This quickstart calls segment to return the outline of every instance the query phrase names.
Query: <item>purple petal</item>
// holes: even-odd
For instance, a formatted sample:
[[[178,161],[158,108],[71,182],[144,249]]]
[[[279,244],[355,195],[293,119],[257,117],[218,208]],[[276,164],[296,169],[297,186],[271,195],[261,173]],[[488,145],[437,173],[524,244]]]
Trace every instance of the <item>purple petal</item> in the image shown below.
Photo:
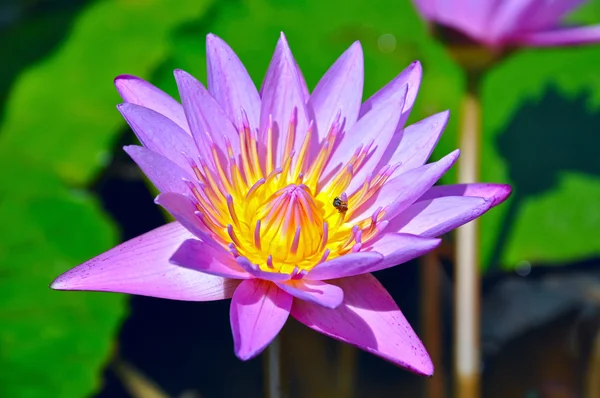
[[[373,272],[395,266],[404,263],[427,253],[436,248],[441,243],[441,239],[437,239],[402,233],[386,233],[377,238],[374,242],[370,242],[364,250],[369,250],[380,254],[385,258],[380,262],[367,271]]]
[[[212,275],[235,279],[247,279],[251,276],[239,266],[231,255],[223,251],[215,249],[202,241],[195,239],[189,239],[184,241],[170,259],[171,262],[177,265]]]
[[[490,201],[492,207],[498,205],[508,198],[512,191],[511,186],[506,184],[476,183],[469,184],[442,185],[433,187],[422,196],[418,201],[423,201],[448,196],[480,197]]]
[[[306,109],[304,99],[303,87],[297,72],[296,63],[283,33],[278,42],[263,84],[262,95],[262,104],[260,118],[260,137],[259,141],[263,146],[267,141],[267,131],[269,124],[269,119],[272,118],[273,125],[274,142],[277,146],[276,152],[275,167],[280,166],[282,161],[289,125],[296,112],[296,132],[293,146],[298,154],[308,127]]]
[[[123,148],[141,169],[154,185],[160,192],[165,192],[188,193],[189,189],[184,182],[185,179],[192,181],[190,174],[172,161],[161,155],[146,148],[134,145],[130,145]]]
[[[134,76],[128,75],[119,75],[114,81],[116,87],[120,95],[125,102],[136,104],[153,110],[161,114],[170,119],[178,125],[185,131],[189,133],[189,129],[185,115],[182,106],[173,98],[161,90],[144,80]]]
[[[292,275],[275,272],[270,272],[261,270],[257,265],[252,263],[248,258],[240,256],[236,258],[237,264],[247,273],[255,277],[256,278],[273,282],[280,282],[289,280]]]
[[[594,25],[592,26],[586,26],[571,28],[561,28],[533,33],[528,33],[516,35],[511,41],[522,45],[539,47],[552,46],[567,46],[574,45],[595,44],[600,42],[600,25]]]
[[[408,86],[406,97],[402,110],[402,114],[398,123],[398,128],[401,129],[407,121],[417,96],[421,82],[422,76],[422,67],[419,61],[414,61],[396,77],[367,100],[363,104],[360,110],[359,118],[361,118],[373,109],[388,101],[392,97],[396,95],[399,90],[403,90],[403,86]]]
[[[235,154],[240,154],[238,133],[234,125],[221,107],[198,80],[188,73],[182,70],[175,70],[174,74],[180,93],[185,111],[193,137],[204,160],[212,160],[211,142],[215,143],[216,147],[222,150],[226,147],[226,142],[230,143]]]
[[[406,94],[406,85],[403,90],[398,90],[386,103],[382,104],[359,120],[350,131],[348,131],[332,154],[323,173],[325,179],[329,178],[338,170],[346,164],[351,156],[361,144],[363,148],[370,147],[367,157],[364,163],[358,170],[354,170],[354,175],[351,182],[346,191],[352,193],[362,185],[367,175],[373,172],[376,165],[380,163],[382,157],[389,146],[395,131],[400,115],[399,109],[403,106]]]
[[[417,200],[435,184],[441,177],[456,161],[460,152],[456,150],[438,161],[408,171],[386,182],[376,195],[358,209],[356,215],[352,216],[353,220],[361,218],[369,217],[380,207],[385,209],[384,219],[391,220],[397,215]]]
[[[303,280],[291,280],[286,282],[278,284],[280,288],[296,298],[307,301],[329,308],[335,308],[341,304],[343,300],[343,291],[338,286],[319,281]]]
[[[197,210],[193,202],[186,196],[176,193],[169,192],[165,193],[161,193],[155,200],[155,202],[163,207],[179,222],[187,229],[197,237],[218,251],[226,252],[220,245],[211,238],[207,229],[195,213]]]
[[[197,158],[198,152],[196,145],[190,135],[182,129],[174,122],[165,116],[150,109],[131,103],[123,103],[117,107],[140,141],[146,148],[161,155],[171,160],[184,170],[189,169],[190,165],[183,153],[187,154],[194,158]]]
[[[238,282],[180,267],[170,263],[169,259],[181,243],[194,236],[176,221],[158,228],[128,241],[68,271],[60,276],[52,283],[51,288],[58,290],[86,290],[116,292],[179,300],[196,301],[209,301],[230,298]]]
[[[575,9],[587,1],[588,0],[562,0],[558,1],[538,0],[532,0],[528,11],[523,16],[519,25],[519,31],[524,32],[531,32],[543,30],[557,26],[562,18]]]
[[[308,110],[314,117],[318,134],[318,142],[323,141],[339,111],[344,122],[345,131],[349,131],[357,120],[362,101],[364,73],[363,52],[360,44],[357,40],[336,61],[321,79],[315,88],[308,102]]]
[[[384,164],[394,164],[401,163],[400,167],[393,173],[392,178],[414,168],[422,166],[428,160],[447,124],[450,114],[449,110],[431,116],[407,127],[399,134],[400,142],[396,147],[390,145],[394,150],[392,155],[388,157],[384,156],[383,159]]]
[[[385,288],[370,273],[350,278],[345,278],[334,282],[344,290],[344,302],[335,309],[329,309],[305,301],[295,300],[291,312],[292,316],[312,329],[331,337],[350,344],[383,358],[395,364],[419,374],[432,375],[434,370],[432,362],[423,345]]]
[[[486,39],[490,44],[503,42],[515,32],[519,31],[522,27],[526,26],[527,20],[530,16],[535,14],[541,8],[538,0],[504,0],[497,9],[494,16],[490,21],[488,28],[488,32],[486,35]]]
[[[207,51],[208,85],[209,92],[217,101],[228,116],[231,122],[239,127],[238,123],[241,108],[246,112],[251,127],[255,130],[259,126],[261,102],[257,89],[242,63],[233,50],[221,39],[213,34],[209,34],[206,39]]]
[[[420,201],[412,205],[389,222],[386,231],[416,234],[428,237],[434,237],[439,236],[464,224],[480,216],[489,210],[494,205],[493,201],[477,197],[457,196],[449,196],[428,200]]]
[[[232,299],[230,311],[230,319],[234,342],[235,355],[242,360],[248,360],[261,353],[280,331],[288,318],[293,300],[291,296],[270,282],[257,279],[249,279],[243,281],[234,292]]]
[[[305,279],[310,280],[326,280],[351,276],[362,274],[383,260],[383,256],[378,253],[372,252],[358,252],[340,256],[320,264],[307,273]]]

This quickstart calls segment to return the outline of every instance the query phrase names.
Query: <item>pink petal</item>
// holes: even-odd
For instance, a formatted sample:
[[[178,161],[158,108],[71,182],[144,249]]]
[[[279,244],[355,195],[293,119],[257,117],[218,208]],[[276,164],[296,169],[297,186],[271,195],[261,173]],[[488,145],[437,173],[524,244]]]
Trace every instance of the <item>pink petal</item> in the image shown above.
[[[188,73],[182,70],[175,70],[174,74],[180,93],[185,111],[193,137],[203,158],[211,163],[213,158],[210,146],[213,142],[221,151],[221,155],[226,156],[223,152],[226,147],[226,142],[230,143],[235,154],[240,154],[238,133],[234,125],[221,107],[198,80]]]
[[[485,40],[491,44],[504,42],[513,33],[517,31],[523,26],[525,26],[529,17],[539,11],[540,7],[539,1],[535,0],[504,0],[497,9],[494,16],[490,21],[488,28],[488,32]]]
[[[390,144],[400,117],[399,109],[403,106],[406,94],[406,85],[403,90],[398,90],[395,96],[390,97],[388,101],[380,105],[357,122],[352,129],[348,131],[332,154],[323,173],[323,180],[330,179],[335,172],[345,166],[352,155],[361,144],[363,148],[370,147],[366,160],[358,170],[354,170],[354,176],[346,191],[351,194],[362,185],[368,174],[372,173]]]
[[[119,75],[114,81],[116,87],[120,95],[125,102],[136,104],[153,110],[161,114],[170,119],[178,125],[185,131],[189,133],[189,129],[185,115],[182,106],[173,98],[161,90],[144,80],[134,76],[128,75]]]
[[[339,111],[344,122],[345,131],[349,131],[357,120],[362,101],[364,72],[363,52],[360,44],[357,40],[336,61],[321,79],[311,95],[307,106],[316,123],[316,129],[318,133],[318,142],[323,141]]]
[[[524,13],[519,25],[519,31],[524,32],[529,32],[545,30],[551,27],[557,26],[561,19],[576,8],[588,0],[562,0],[558,1],[538,0],[531,0],[532,5],[525,14]]]
[[[398,123],[398,129],[402,128],[406,122],[409,116],[417,96],[421,82],[422,74],[422,67],[419,61],[414,61],[395,78],[377,92],[361,105],[359,117],[360,119],[373,109],[388,101],[392,97],[396,95],[399,90],[403,90],[404,85],[408,86],[406,97],[402,110],[402,114]]]
[[[450,114],[448,110],[429,117],[405,128],[399,136],[400,141],[389,158],[382,158],[384,164],[394,164],[401,163],[400,167],[393,173],[392,178],[414,168],[422,166],[428,160],[447,124]]]
[[[255,130],[259,126],[261,102],[257,89],[242,63],[233,50],[221,39],[213,34],[208,34],[206,40],[207,52],[208,86],[209,92],[217,101],[228,116],[231,122],[239,128],[240,109],[245,109],[251,127]]]
[[[269,124],[269,119],[272,118],[273,124],[274,143],[276,144],[275,167],[281,166],[289,126],[295,113],[297,118],[294,146],[297,156],[302,145],[308,126],[306,109],[302,84],[296,68],[296,64],[285,37],[282,33],[277,45],[263,84],[262,95],[262,104],[260,118],[260,142],[263,146],[267,141],[267,131]]]
[[[234,342],[235,355],[242,360],[251,359],[262,352],[281,330],[289,315],[293,300],[291,296],[270,282],[257,279],[249,279],[243,281],[234,292],[232,299],[230,311],[230,319]]]
[[[513,37],[511,41],[521,45],[538,47],[553,46],[567,46],[574,45],[595,44],[600,42],[600,25],[595,25],[591,26],[585,26],[570,28],[560,28],[540,32],[519,34]]]
[[[415,234],[427,237],[433,237],[440,236],[480,216],[489,210],[494,205],[493,201],[475,197],[447,196],[418,202],[412,205],[389,222],[386,231]]]
[[[455,163],[459,155],[459,151],[456,150],[438,161],[408,171],[386,182],[376,195],[359,208],[356,215],[351,218],[354,219],[369,217],[380,207],[385,209],[384,219],[391,220],[397,215],[417,200],[432,187],[435,182],[439,180],[444,173]]]
[[[236,258],[237,263],[246,273],[251,275],[256,278],[273,282],[280,282],[289,280],[292,275],[275,272],[270,272],[261,270],[257,265],[253,263],[246,257],[241,256]]]
[[[182,129],[174,122],[165,116],[150,109],[131,103],[123,103],[117,107],[140,141],[146,148],[161,155],[171,160],[184,170],[189,169],[190,165],[183,153],[187,154],[193,158],[197,158],[198,152],[196,145],[188,133]]]
[[[286,282],[278,284],[280,288],[296,298],[307,301],[329,308],[335,308],[341,304],[343,300],[343,291],[338,286],[319,281],[305,280],[291,280]]]
[[[202,241],[195,239],[186,239],[169,260],[174,264],[208,274],[235,279],[248,279],[250,275],[238,266],[234,258],[229,254],[223,251],[215,249]]]
[[[193,202],[186,196],[176,193],[168,192],[166,193],[162,193],[155,198],[155,203],[160,205],[166,209],[173,217],[192,233],[214,249],[218,251],[226,252],[218,243],[213,240],[205,226],[196,214],[197,210]]]
[[[470,184],[441,185],[433,187],[422,196],[419,200],[420,201],[428,200],[448,196],[459,196],[480,197],[490,201],[492,207],[501,203],[509,197],[512,191],[511,186],[506,184],[476,183]]]
[[[385,288],[370,273],[340,280],[334,282],[344,290],[344,302],[335,309],[328,309],[306,301],[294,300],[291,312],[292,316],[309,327],[328,336],[353,345],[366,351],[381,357],[395,364],[419,374],[432,375],[434,370],[432,362],[423,345]]]
[[[441,239],[436,239],[401,233],[386,233],[377,238],[374,242],[370,242],[364,250],[372,251],[381,254],[384,258],[381,262],[369,269],[368,272],[373,272],[395,266],[404,263],[427,253],[436,248],[441,243]]]
[[[141,169],[159,191],[164,192],[189,193],[189,189],[184,182],[185,179],[192,180],[190,174],[172,161],[161,155],[146,148],[134,145],[130,145],[123,148]]]
[[[86,290],[116,292],[179,300],[196,301],[209,301],[230,298],[238,282],[180,267],[170,263],[169,259],[183,241],[194,236],[176,221],[160,227],[126,242],[68,271],[60,276],[52,283],[51,288],[58,290]]]
[[[327,280],[331,279],[357,275],[367,272],[377,264],[383,260],[383,256],[378,253],[372,252],[358,252],[340,256],[320,264],[307,273],[304,279],[311,280]]]

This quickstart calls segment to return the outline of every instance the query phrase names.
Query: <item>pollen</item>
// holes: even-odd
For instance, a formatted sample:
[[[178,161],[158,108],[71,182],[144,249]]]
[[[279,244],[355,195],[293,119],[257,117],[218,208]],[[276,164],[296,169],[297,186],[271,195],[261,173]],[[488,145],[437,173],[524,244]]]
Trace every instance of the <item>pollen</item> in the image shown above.
[[[209,234],[235,257],[243,256],[264,271],[291,274],[308,271],[320,263],[359,249],[378,233],[386,223],[383,219],[386,210],[380,208],[372,214],[361,215],[361,211],[394,171],[394,167],[386,166],[377,174],[366,179],[355,192],[345,193],[354,176],[369,155],[370,146],[359,146],[345,164],[338,168],[335,174],[324,177],[323,173],[337,145],[343,123],[339,112],[314,157],[308,156],[312,140],[316,139],[311,123],[306,131],[298,132],[296,112],[291,115],[289,121],[281,148],[276,147],[272,120],[266,130],[266,148],[259,147],[258,132],[251,129],[243,109],[240,116],[239,141],[239,153],[235,153],[228,142],[223,153],[211,142],[212,159],[188,159],[196,179],[187,183],[197,208],[197,215]],[[302,139],[296,154],[293,146],[299,132]]]

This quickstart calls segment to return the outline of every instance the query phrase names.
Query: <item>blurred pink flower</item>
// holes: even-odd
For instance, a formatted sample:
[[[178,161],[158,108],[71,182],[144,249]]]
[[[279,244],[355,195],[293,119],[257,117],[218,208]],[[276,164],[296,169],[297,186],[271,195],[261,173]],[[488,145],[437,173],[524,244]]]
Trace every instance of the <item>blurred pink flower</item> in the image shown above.
[[[512,46],[561,46],[593,43],[600,42],[600,25],[568,27],[561,26],[561,20],[570,12],[587,0],[413,0],[417,8],[424,18],[445,27],[451,28],[461,32],[475,41],[480,42],[490,47],[497,48]]]
[[[425,164],[447,123],[449,112],[442,112],[404,129],[421,81],[421,65],[416,61],[362,105],[363,57],[360,43],[354,43],[327,72],[310,95],[283,34],[279,41],[261,89],[257,90],[237,55],[222,40],[211,34],[207,37],[208,89],[185,71],[174,71],[182,104],[148,83],[133,76],[119,76],[114,83],[126,103],[117,106],[143,145],[124,148],[161,192],[155,200],[178,220],[124,243],[58,277],[51,285],[53,289],[111,291],[181,300],[204,301],[232,298],[230,316],[236,356],[245,360],[258,355],[280,331],[289,315],[319,332],[351,344],[420,374],[433,374],[433,365],[424,347],[391,297],[371,273],[411,260],[435,248],[441,242],[436,237],[483,214],[509,196],[510,186],[481,184],[432,187],[435,182],[456,162],[458,150],[435,163]]]

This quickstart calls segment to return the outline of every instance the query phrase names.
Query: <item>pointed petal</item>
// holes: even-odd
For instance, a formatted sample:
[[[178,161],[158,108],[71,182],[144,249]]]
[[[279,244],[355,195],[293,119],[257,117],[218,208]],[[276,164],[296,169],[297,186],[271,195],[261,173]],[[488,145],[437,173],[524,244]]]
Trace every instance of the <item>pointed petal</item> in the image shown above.
[[[230,254],[215,249],[209,245],[197,239],[187,239],[180,246],[170,259],[171,263],[187,268],[212,275],[235,279],[247,279],[251,276],[237,265],[234,258]]]
[[[406,94],[406,85],[403,90],[397,91],[386,103],[382,104],[359,120],[350,131],[348,131],[332,154],[323,173],[323,179],[328,179],[348,162],[359,146],[370,148],[363,165],[354,171],[354,175],[346,191],[351,194],[362,185],[368,174],[372,173],[386,151],[390,145],[400,116],[399,110],[403,106]]]
[[[367,272],[373,272],[395,266],[406,262],[421,256],[429,252],[437,247],[441,243],[441,239],[437,239],[402,233],[385,233],[378,238],[373,242],[368,243],[368,247],[364,249],[381,254],[385,258],[373,267]]]
[[[203,158],[212,164],[211,141],[223,152],[226,147],[226,141],[230,143],[235,154],[239,154],[239,140],[237,131],[234,125],[221,107],[198,80],[188,73],[182,70],[175,70],[174,74],[180,93],[183,105],[193,137]],[[225,154],[220,154],[226,159]]]
[[[474,183],[470,184],[464,184],[444,185],[434,186],[421,197],[418,201],[423,201],[448,196],[480,197],[492,202],[491,207],[495,206],[503,202],[510,196],[512,189],[510,185],[504,184],[480,183]]]
[[[311,95],[307,106],[310,114],[314,116],[319,143],[325,138],[338,112],[341,111],[341,120],[345,120],[345,131],[349,131],[357,120],[362,101],[364,73],[363,52],[359,41],[352,44],[336,61],[321,79]]]
[[[516,35],[511,41],[521,45],[537,47],[556,46],[565,46],[591,44],[595,44],[600,42],[600,25],[594,25],[592,26],[584,26],[572,28],[561,28],[533,33]]]
[[[194,142],[190,135],[182,129],[174,122],[163,115],[150,109],[131,103],[124,103],[117,106],[117,107],[140,141],[146,148],[163,156],[175,163],[184,170],[191,167],[183,152],[195,159],[198,155],[198,151]]]
[[[267,142],[267,131],[269,124],[269,118],[272,117],[273,125],[274,142],[276,146],[275,155],[275,167],[281,166],[289,126],[295,112],[296,115],[296,132],[293,147],[298,154],[308,127],[307,116],[302,85],[296,69],[296,63],[283,33],[278,42],[263,84],[260,120],[260,143],[263,147]]]
[[[372,252],[358,252],[340,256],[320,264],[307,273],[304,279],[311,280],[326,280],[356,275],[364,273],[383,260],[383,256],[378,253]]]
[[[68,271],[60,276],[52,283],[51,288],[58,290],[84,290],[118,292],[178,300],[199,301],[219,300],[231,297],[238,282],[180,267],[170,263],[169,258],[183,241],[194,236],[177,222],[172,222],[128,241]]]
[[[184,182],[184,179],[192,180],[190,174],[175,163],[163,156],[144,147],[133,145],[123,147],[127,154],[131,157],[153,184],[160,192],[175,192],[183,194],[189,192],[189,189]]]
[[[402,110],[402,114],[398,123],[398,129],[402,128],[406,122],[414,105],[420,87],[422,76],[422,67],[419,61],[414,61],[395,78],[377,92],[362,104],[360,111],[359,118],[361,118],[371,111],[387,101],[406,85],[408,86],[406,97]]]
[[[493,201],[475,197],[449,196],[417,202],[392,219],[386,228],[386,231],[415,234],[427,237],[435,237],[440,236],[480,216],[489,210],[494,205]]]
[[[295,300],[291,312],[292,316],[312,329],[331,337],[358,347],[368,352],[381,357],[395,364],[419,374],[432,375],[434,370],[432,362],[423,345],[385,288],[370,273],[350,278],[345,278],[335,282],[343,289],[345,294],[343,303],[335,309],[329,309],[305,301]]]
[[[230,320],[233,334],[235,354],[242,360],[248,360],[261,353],[280,331],[288,318],[293,300],[291,296],[270,282],[257,279],[249,279],[243,281],[234,292],[232,299],[230,311]]]
[[[173,98],[161,90],[144,80],[134,76],[128,75],[121,75],[114,79],[114,83],[120,95],[125,102],[136,104],[153,110],[161,114],[170,119],[178,125],[185,131],[189,133],[188,124],[182,106]]]
[[[335,308],[341,304],[343,300],[343,291],[338,286],[319,281],[305,280],[291,280],[286,282],[277,284],[280,288],[296,298],[307,301],[329,308]]]
[[[414,168],[424,165],[429,158],[440,138],[447,124],[450,114],[449,110],[431,116],[407,127],[403,130],[400,136],[400,142],[395,148],[390,145],[395,150],[387,159],[383,158],[383,164],[392,164],[402,163],[392,176],[392,178]]]
[[[242,63],[233,50],[221,39],[213,34],[208,34],[206,40],[207,52],[208,86],[209,92],[217,101],[228,116],[231,122],[239,128],[238,122],[241,108],[246,112],[251,127],[255,130],[259,126],[261,102],[257,89]]]
[[[155,203],[160,205],[168,211],[176,220],[197,237],[216,250],[226,253],[224,249],[216,242],[211,237],[205,226],[195,213],[197,210],[195,205],[187,196],[171,192],[162,193],[155,198]]]
[[[359,208],[350,221],[361,218],[369,217],[380,207],[385,209],[384,220],[391,220],[400,213],[417,200],[435,184],[456,161],[460,152],[456,150],[438,161],[408,171],[386,182],[376,195]]]

